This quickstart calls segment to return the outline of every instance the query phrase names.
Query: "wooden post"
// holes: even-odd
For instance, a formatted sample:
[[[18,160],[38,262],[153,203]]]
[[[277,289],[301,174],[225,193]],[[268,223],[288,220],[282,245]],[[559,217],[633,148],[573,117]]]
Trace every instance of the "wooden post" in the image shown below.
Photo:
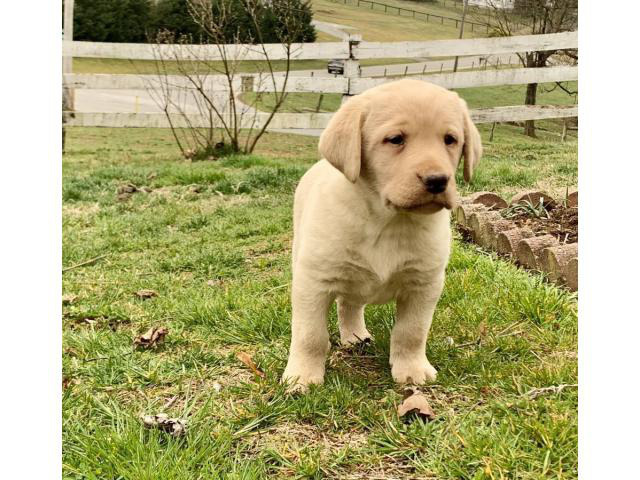
[[[564,142],[566,141],[567,133],[567,120],[565,117],[563,120],[563,127],[562,132],[561,141]]]
[[[490,134],[489,141],[492,142],[494,137],[494,133],[496,125],[496,122],[493,122]]]
[[[343,76],[348,79],[360,77],[360,67],[359,60],[356,58],[355,49],[362,40],[362,35],[358,34],[350,34],[347,38],[349,53],[349,59],[344,61],[344,71]],[[349,81],[347,93],[343,94],[342,103],[343,103],[354,94],[350,90],[351,86]]]
[[[404,76],[406,76],[408,71],[408,65],[406,65],[405,68]]]
[[[73,41],[73,22],[74,0],[64,0],[63,36],[63,41]],[[63,82],[62,99],[62,111],[74,111],[74,93],[73,89],[66,88]],[[62,62],[62,69],[63,75],[66,73],[72,73],[73,69],[73,57],[63,57]],[[63,114],[62,139],[62,149],[65,150],[66,130],[64,125],[65,121],[64,112]]]
[[[464,30],[464,25],[467,8],[468,4],[468,0],[465,0],[465,2],[463,8],[459,35],[459,39],[462,39]],[[457,55],[455,58],[453,70],[454,73],[457,72],[458,65],[458,61],[459,57]],[[456,29],[458,25],[458,24],[457,20],[456,23]]]
[[[64,0],[64,8],[63,31],[63,37],[64,41],[73,41],[73,22],[74,0]],[[73,57],[63,57],[63,73],[73,73]]]
[[[320,110],[323,99],[323,94],[322,92],[319,96],[318,102],[316,107],[315,111],[317,114]]]

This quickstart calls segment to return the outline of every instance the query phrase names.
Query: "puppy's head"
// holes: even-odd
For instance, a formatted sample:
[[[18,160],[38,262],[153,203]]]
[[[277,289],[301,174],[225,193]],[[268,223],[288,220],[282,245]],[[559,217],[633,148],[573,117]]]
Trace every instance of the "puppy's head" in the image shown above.
[[[464,180],[469,181],[482,152],[480,135],[472,122],[465,102],[455,93],[426,82],[407,79],[378,86],[348,100],[334,115],[320,138],[319,153],[353,182],[365,181],[380,197],[386,206],[399,210],[421,213],[433,213],[443,208],[452,208],[456,198],[455,174],[460,158],[464,156]]]

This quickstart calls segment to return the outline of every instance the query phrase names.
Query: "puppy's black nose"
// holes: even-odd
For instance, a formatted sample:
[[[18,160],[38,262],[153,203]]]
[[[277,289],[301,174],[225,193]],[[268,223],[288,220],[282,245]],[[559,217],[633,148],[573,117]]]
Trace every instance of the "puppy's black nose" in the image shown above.
[[[441,174],[442,175],[431,175],[424,178],[423,181],[425,185],[428,192],[434,194],[438,194],[444,192],[446,188],[449,178],[449,176]]]

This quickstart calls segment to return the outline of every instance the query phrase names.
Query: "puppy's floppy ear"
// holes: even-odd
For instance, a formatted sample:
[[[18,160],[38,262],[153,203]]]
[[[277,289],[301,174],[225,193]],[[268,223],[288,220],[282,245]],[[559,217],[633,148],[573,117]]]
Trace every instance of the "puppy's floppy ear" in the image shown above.
[[[349,181],[355,182],[359,176],[361,167],[362,127],[364,116],[362,101],[358,96],[346,101],[334,115],[320,137],[319,144],[319,153],[336,168],[342,172]]]
[[[482,143],[480,135],[476,127],[472,122],[466,102],[462,99],[460,99],[463,106],[464,116],[464,141],[463,150],[464,162],[463,173],[464,179],[467,183],[471,180],[474,168],[477,163],[480,159],[482,154]]]

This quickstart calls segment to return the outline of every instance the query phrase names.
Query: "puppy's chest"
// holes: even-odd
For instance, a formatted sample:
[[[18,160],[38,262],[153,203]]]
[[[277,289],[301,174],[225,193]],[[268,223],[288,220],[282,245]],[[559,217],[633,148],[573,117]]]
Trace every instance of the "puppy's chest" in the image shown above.
[[[428,283],[434,271],[446,262],[446,252],[435,252],[429,246],[429,236],[402,231],[375,237],[369,237],[345,249],[345,258],[342,259],[341,274],[336,280],[336,285],[339,295],[368,303],[383,303],[397,297],[400,291]]]

